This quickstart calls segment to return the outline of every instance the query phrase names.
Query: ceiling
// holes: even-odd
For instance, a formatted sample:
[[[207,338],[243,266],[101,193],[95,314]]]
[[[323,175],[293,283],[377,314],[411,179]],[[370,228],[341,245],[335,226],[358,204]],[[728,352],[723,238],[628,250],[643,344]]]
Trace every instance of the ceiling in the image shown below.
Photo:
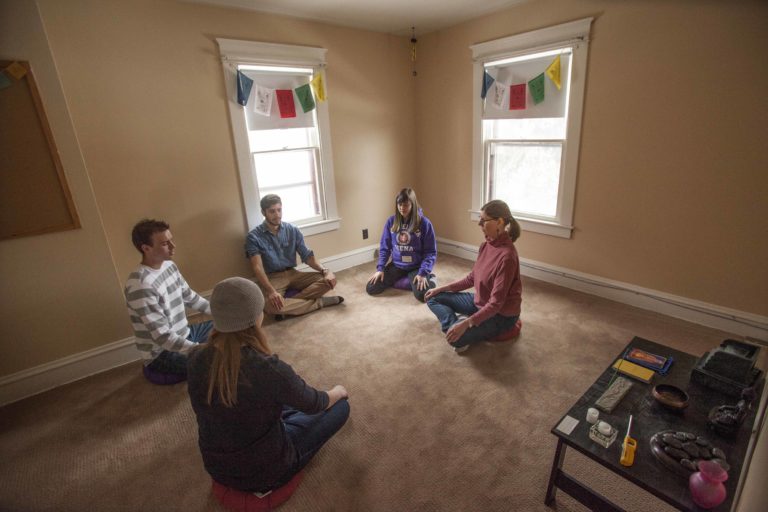
[[[315,21],[397,35],[411,35],[411,27],[415,27],[417,36],[455,25],[461,22],[481,16],[532,0],[321,0],[181,0],[184,1],[230,8],[251,10],[291,16]]]

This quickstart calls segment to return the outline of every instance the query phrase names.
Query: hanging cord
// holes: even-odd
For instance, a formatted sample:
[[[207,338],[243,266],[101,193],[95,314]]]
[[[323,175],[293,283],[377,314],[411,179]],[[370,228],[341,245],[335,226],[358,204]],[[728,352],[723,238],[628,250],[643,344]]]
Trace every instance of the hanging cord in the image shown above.
[[[417,77],[416,62],[416,45],[418,40],[415,35],[415,28],[416,27],[412,26],[412,36],[410,40],[411,44],[411,50],[412,72],[412,76]]]

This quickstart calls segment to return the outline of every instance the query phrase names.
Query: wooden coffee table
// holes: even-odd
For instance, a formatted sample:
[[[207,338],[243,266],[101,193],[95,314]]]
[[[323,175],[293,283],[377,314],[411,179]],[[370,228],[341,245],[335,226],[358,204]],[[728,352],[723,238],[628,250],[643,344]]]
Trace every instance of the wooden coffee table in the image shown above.
[[[633,387],[610,414],[600,411],[600,418],[618,429],[618,436],[615,442],[607,449],[592,441],[588,434],[590,425],[586,420],[586,412],[604,392],[614,373],[613,368],[606,369],[597,380],[565,414],[580,421],[569,435],[557,429],[560,421],[550,430],[558,439],[544,504],[553,505],[557,488],[567,493],[592,510],[619,511],[624,510],[564,471],[562,465],[567,447],[571,447],[594,461],[680,510],[689,511],[701,510],[691,499],[687,477],[675,474],[653,455],[649,440],[655,433],[666,430],[688,432],[705,438],[713,445],[723,450],[730,468],[726,483],[727,499],[713,511],[727,511],[731,508],[741,475],[762,390],[762,380],[756,387],[757,397],[734,439],[726,439],[707,428],[707,416],[711,408],[720,405],[733,405],[740,400],[689,381],[691,372],[699,358],[636,336],[610,363],[623,356],[628,348],[635,347],[663,356],[673,356],[675,361],[666,376],[656,374],[648,384],[632,378]],[[686,391],[690,398],[688,407],[681,413],[665,409],[652,398],[651,393],[653,386],[661,383],[672,384]],[[633,466],[627,467],[618,464],[630,414],[634,415],[631,435],[638,443]]]

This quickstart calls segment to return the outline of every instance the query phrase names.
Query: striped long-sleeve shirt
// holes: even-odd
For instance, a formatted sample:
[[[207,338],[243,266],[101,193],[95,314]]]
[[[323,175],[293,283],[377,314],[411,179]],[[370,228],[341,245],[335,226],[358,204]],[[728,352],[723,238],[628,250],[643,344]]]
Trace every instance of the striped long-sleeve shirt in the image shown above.
[[[184,306],[210,315],[210,303],[191,289],[183,278],[176,265],[171,261],[165,261],[158,270],[142,265],[129,275],[124,291],[126,301],[136,340],[137,347],[145,361],[150,361],[157,357],[163,350],[185,353],[196,344],[187,340],[189,329]]]

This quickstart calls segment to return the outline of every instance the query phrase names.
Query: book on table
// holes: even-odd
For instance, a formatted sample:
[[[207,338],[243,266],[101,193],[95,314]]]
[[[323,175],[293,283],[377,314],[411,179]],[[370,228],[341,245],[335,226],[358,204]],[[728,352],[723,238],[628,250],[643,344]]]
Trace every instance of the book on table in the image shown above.
[[[663,375],[667,373],[674,359],[671,357],[665,357],[637,348],[633,348],[625,355],[625,359],[636,364],[655,371]]]
[[[618,358],[612,367],[618,371],[618,372],[646,383],[649,383],[655,372],[652,370],[636,364],[623,358]]]

